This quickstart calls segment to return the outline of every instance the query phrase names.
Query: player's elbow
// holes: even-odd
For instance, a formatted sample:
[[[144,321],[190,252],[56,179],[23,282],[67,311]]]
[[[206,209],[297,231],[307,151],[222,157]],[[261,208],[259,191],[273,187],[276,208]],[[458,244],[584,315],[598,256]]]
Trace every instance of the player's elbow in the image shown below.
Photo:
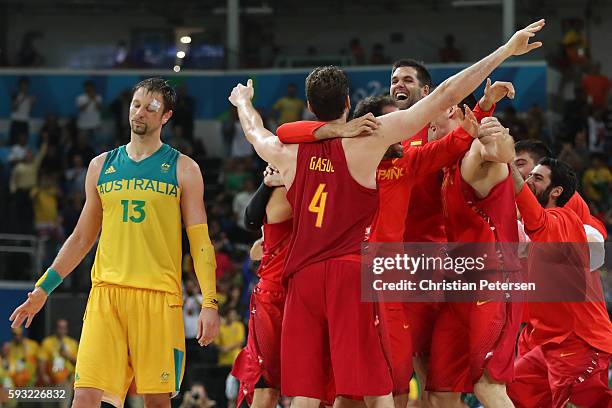
[[[86,231],[76,228],[70,236],[69,239],[71,241],[79,248],[86,251],[89,251],[96,241],[98,236],[97,232]]]

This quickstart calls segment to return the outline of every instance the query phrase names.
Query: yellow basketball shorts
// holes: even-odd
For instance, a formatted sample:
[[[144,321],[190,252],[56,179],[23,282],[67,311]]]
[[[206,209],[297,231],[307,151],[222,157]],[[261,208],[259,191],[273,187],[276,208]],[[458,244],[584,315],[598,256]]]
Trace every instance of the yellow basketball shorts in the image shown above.
[[[185,345],[182,311],[182,299],[178,295],[157,291],[115,286],[97,286],[92,288],[86,308],[77,359],[75,377],[75,388],[90,387],[104,390],[103,400],[117,407],[121,407],[131,382],[135,380],[137,394],[175,393],[179,390],[184,371]]]

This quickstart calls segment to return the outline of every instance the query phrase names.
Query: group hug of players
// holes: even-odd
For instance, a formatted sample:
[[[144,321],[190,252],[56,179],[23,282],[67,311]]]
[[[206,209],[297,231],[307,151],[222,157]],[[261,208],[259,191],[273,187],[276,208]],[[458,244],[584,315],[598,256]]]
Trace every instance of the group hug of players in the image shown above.
[[[511,134],[492,116],[497,102],[516,93],[511,82],[492,82],[486,77],[509,56],[524,54],[542,45],[529,40],[545,25],[543,19],[519,31],[501,48],[432,89],[431,78],[424,66],[412,60],[400,60],[392,67],[390,95],[367,98],[356,105],[353,121],[346,121],[350,106],[348,80],[343,71],[335,67],[317,67],[305,81],[309,108],[320,121],[283,124],[275,135],[267,130],[251,102],[254,92],[251,80],[235,87],[229,99],[237,107],[243,130],[260,157],[271,163],[245,214],[247,226],[263,229],[263,237],[251,250],[252,259],[261,259],[258,282],[251,297],[248,343],[235,362],[232,373],[241,383],[238,399],[256,407],[274,407],[280,394],[293,397],[292,407],[314,407],[321,405],[399,407],[462,407],[461,393],[474,393],[485,407],[612,407],[612,394],[606,382],[612,343],[612,327],[603,301],[539,303],[509,302],[383,303],[361,302],[360,253],[362,242],[446,242],[487,243],[531,241],[537,243],[582,243],[605,240],[606,231],[576,192],[576,176],[566,164],[553,158],[545,145],[537,141],[514,142]],[[538,248],[531,246],[523,263],[503,251],[486,263],[487,270],[519,271],[537,268]],[[570,265],[584,265],[601,295],[598,271],[590,266],[587,252],[562,250]],[[417,401],[407,401],[413,372],[418,376],[421,392]],[[470,94],[486,79],[485,92],[478,102]],[[551,268],[550,280],[561,277]]]

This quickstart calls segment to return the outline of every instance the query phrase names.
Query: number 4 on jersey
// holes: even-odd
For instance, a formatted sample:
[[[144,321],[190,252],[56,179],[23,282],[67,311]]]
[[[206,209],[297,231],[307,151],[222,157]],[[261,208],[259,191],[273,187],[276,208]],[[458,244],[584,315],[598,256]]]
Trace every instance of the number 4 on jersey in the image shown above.
[[[308,209],[311,212],[317,214],[315,225],[317,228],[321,228],[322,226],[325,211],[326,199],[328,193],[324,191],[326,184],[321,183],[317,188],[310,202]]]

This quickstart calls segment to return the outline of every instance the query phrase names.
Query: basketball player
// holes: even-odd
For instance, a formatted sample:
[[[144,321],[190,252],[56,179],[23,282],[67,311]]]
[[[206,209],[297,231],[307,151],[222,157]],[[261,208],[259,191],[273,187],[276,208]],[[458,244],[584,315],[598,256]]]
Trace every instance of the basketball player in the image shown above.
[[[552,157],[552,152],[543,142],[536,140],[522,140],[515,144],[516,155],[514,161],[514,163],[525,181],[531,172],[539,161],[545,157]],[[585,224],[590,226],[598,231],[602,236],[604,240],[607,238],[607,231],[603,223],[597,218],[591,214],[588,206],[577,190],[565,205],[573,210]]]
[[[517,407],[612,407],[612,392],[607,385],[607,373],[612,347],[612,326],[605,306],[599,273],[589,271],[588,253],[583,249],[587,242],[582,220],[566,205],[575,193],[577,182],[575,174],[567,164],[553,158],[542,158],[525,181],[518,169],[514,167],[513,174],[516,195],[516,202],[524,223],[526,233],[534,244],[529,247],[528,264],[529,276],[542,271],[541,259],[551,260],[551,248],[558,248],[554,255],[557,260],[555,268],[545,268],[555,273],[551,278],[571,281],[572,275],[581,280],[586,277],[587,287],[594,290],[595,298],[577,302],[532,302],[528,303],[529,339],[524,346],[523,353],[515,364],[516,381],[509,385],[508,392]],[[541,243],[561,243],[553,246]]]
[[[292,214],[290,205],[286,197],[286,190],[277,170],[268,166],[265,173],[264,181],[251,200],[245,212],[245,224],[251,229],[263,225],[263,243],[258,240],[255,244],[252,252],[255,257],[259,246],[263,245],[263,251],[258,271],[259,281],[253,290],[250,303],[250,317],[248,327],[249,332],[246,346],[241,352],[234,363],[232,373],[240,382],[240,389],[236,406],[240,407],[241,403],[245,398],[250,406],[258,408],[275,408],[279,397],[281,369],[280,360],[281,329],[285,299],[285,290],[281,284],[281,277],[292,229]]]
[[[514,344],[520,323],[520,311],[510,303],[488,301],[484,304],[480,302],[451,302],[443,304],[433,330],[430,363],[427,384],[431,404],[435,407],[460,407],[460,392],[473,392],[486,407],[511,407],[512,403],[506,394],[504,384],[511,381]],[[514,143],[506,129],[501,128],[497,118],[484,118],[479,131],[489,134],[474,141],[468,152],[453,165],[445,169],[442,190],[442,200],[446,234],[449,242],[518,242],[518,234],[515,215],[513,187],[507,163],[514,157]],[[504,258],[486,263],[487,270],[506,273],[520,270],[520,265],[511,254],[501,250],[500,255]],[[432,136],[435,140],[456,124],[443,113],[431,123]],[[506,88],[512,98],[515,92],[510,83]],[[487,80],[486,89],[491,87],[491,81]]]
[[[515,144],[516,156],[514,160],[514,165],[524,180],[528,178],[538,162],[545,157],[552,157],[552,153],[548,146],[539,140],[522,140]],[[592,243],[598,242],[603,243],[607,237],[607,230],[601,221],[590,213],[590,209],[577,190],[563,207],[573,210],[582,221],[588,241]],[[530,333],[534,330],[529,322],[528,309],[527,303],[523,315],[523,320],[525,324],[519,336],[517,347],[518,357],[521,357],[536,346],[530,343],[532,339]],[[590,256],[595,257],[598,249],[596,245],[590,245]],[[593,262],[594,269],[599,268],[598,262]],[[605,252],[605,247],[603,250],[598,253],[603,256]]]
[[[146,407],[170,407],[170,396],[178,392],[184,369],[185,349],[182,315],[181,274],[181,221],[186,226],[197,277],[202,290],[203,302],[198,325],[198,342],[207,346],[219,332],[215,279],[215,256],[208,234],[203,195],[203,180],[199,166],[191,159],[160,141],[161,128],[171,118],[176,97],[175,92],[164,79],[152,78],[139,83],[134,87],[129,116],[132,140],[128,144],[97,156],[90,164],[86,179],[86,202],[75,230],[67,240],[51,266],[37,282],[27,301],[17,308],[10,317],[13,327],[19,326],[27,319],[26,328],[45,303],[49,295],[80,262],[93,245],[102,229],[92,271],[92,286],[86,310],[76,366],[74,408],[99,406],[101,399],[121,408],[130,384],[135,377],[137,392],[144,395]]]
[[[381,125],[372,137],[334,140],[295,146],[285,145],[263,127],[261,118],[252,105],[253,89],[251,80],[234,88],[229,100],[237,107],[245,134],[260,156],[278,168],[287,187],[294,214],[293,234],[284,276],[288,289],[281,348],[282,367],[292,367],[282,372],[283,393],[294,397],[293,406],[315,407],[326,397],[327,385],[333,379],[337,395],[363,396],[367,405],[392,406],[391,380],[375,322],[373,304],[359,302],[359,253],[364,230],[371,222],[377,206],[375,170],[389,146],[402,140],[402,134],[413,134],[449,106],[456,104],[482,81],[498,65],[510,55],[526,53],[542,44],[528,42],[545,23],[541,20],[516,33],[508,43],[478,63],[444,82],[431,95],[404,112],[396,112],[380,117]],[[306,85],[309,107],[320,120],[345,122],[349,106],[347,75],[335,67],[316,68],[307,78]]]
[[[441,242],[446,241],[441,208],[437,218],[436,213],[439,200],[434,199],[436,190],[439,198],[441,183],[436,172],[444,166],[456,162],[459,153],[446,144],[454,139],[450,135],[443,138],[444,148],[428,147],[441,142],[433,140],[427,143],[427,132],[419,132],[415,138],[411,138],[403,147],[404,158],[392,160],[383,160],[379,166],[377,176],[380,199],[380,206],[372,228],[370,240],[376,242],[401,242],[406,233],[405,226],[414,224],[419,226],[411,231],[411,239],[421,239],[413,242],[425,242],[429,239],[437,239]],[[394,398],[397,407],[405,406],[407,383],[402,374],[412,370],[413,364],[404,360],[405,353],[414,351],[414,366],[423,385],[426,378],[426,363],[431,342],[431,333],[440,304],[431,302],[411,302],[400,305],[388,302],[382,310],[385,315],[390,338],[391,354],[400,358],[391,358],[393,366]],[[354,119],[345,125],[346,130],[339,125],[305,121],[282,125],[278,130],[279,138],[283,143],[297,143],[328,138],[336,135],[352,137]],[[419,79],[419,75],[428,78],[428,73],[422,65],[411,60],[403,60],[396,65],[404,64],[394,70],[392,82],[395,103],[401,106],[405,95],[425,95],[429,89],[428,85],[409,91],[400,90],[399,80],[407,82],[406,87],[413,87],[422,80],[427,83],[430,79]],[[474,115],[479,121],[491,114],[496,103],[507,95],[513,98],[514,90],[512,83],[487,81],[484,95],[477,104],[472,94],[459,105],[475,106]],[[387,113],[381,110],[379,98],[365,98],[358,105],[353,116],[369,113],[376,115]],[[451,130],[451,124],[459,125],[461,109],[450,108],[443,119],[446,131]],[[408,212],[408,205],[416,198],[431,199],[427,211],[417,206],[419,217]],[[386,156],[403,151],[399,144],[390,147]],[[471,145],[474,140],[470,137],[463,140]],[[433,132],[440,140],[442,130]],[[431,230],[440,232],[443,236],[438,238]],[[438,219],[442,225],[438,228],[433,227]],[[461,157],[466,146],[461,146]],[[414,223],[404,220],[408,216]],[[420,139],[422,133],[426,136],[424,140]],[[459,127],[450,133],[458,131]]]

